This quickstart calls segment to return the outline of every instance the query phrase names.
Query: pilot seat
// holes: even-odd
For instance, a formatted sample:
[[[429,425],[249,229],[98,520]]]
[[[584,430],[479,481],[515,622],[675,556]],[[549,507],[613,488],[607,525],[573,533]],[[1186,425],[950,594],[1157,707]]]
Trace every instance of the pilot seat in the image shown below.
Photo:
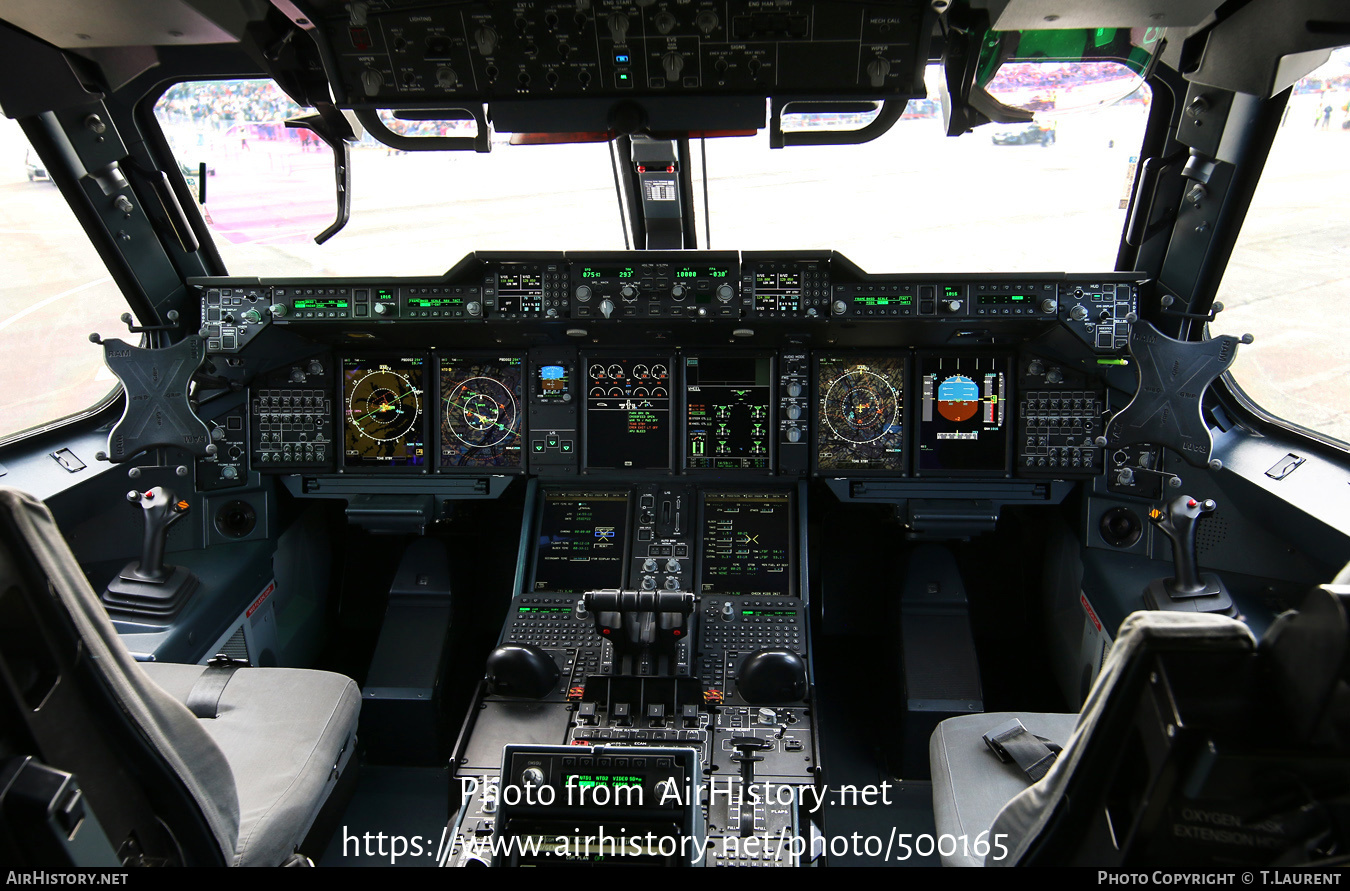
[[[1350,674],[1350,571],[1343,571],[1335,583],[1314,589],[1300,609],[1279,617],[1258,643],[1245,623],[1213,614],[1143,611],[1128,616],[1080,714],[991,713],[962,716],[942,721],[929,739],[937,833],[970,840],[942,857],[943,865],[1075,865],[1124,868],[1141,867],[1308,865],[1344,856],[1350,840]]]
[[[0,713],[5,715],[0,762],[0,853],[43,864],[119,866],[128,864],[271,865],[304,862],[296,852],[346,770],[354,752],[360,693],[353,680],[334,673],[286,668],[248,668],[217,658],[209,666],[136,662],[123,644],[43,503],[14,489],[0,489]]]

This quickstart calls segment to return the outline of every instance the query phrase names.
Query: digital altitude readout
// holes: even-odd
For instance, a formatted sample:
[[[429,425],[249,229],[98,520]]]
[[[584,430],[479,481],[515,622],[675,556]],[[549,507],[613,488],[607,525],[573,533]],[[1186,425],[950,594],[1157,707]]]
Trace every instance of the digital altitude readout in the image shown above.
[[[1009,384],[1006,357],[946,354],[942,356],[920,356],[918,370],[921,399],[918,422],[918,450],[917,473],[933,475],[957,475],[968,473],[1007,472],[1009,465]]]
[[[442,356],[440,365],[441,407],[440,466],[444,468],[519,468],[522,463],[522,423],[523,357],[474,358]]]
[[[770,469],[772,359],[765,357],[737,357],[687,356],[684,360],[686,402],[685,465],[691,469]]]
[[[668,469],[671,462],[670,385],[670,357],[627,358],[592,356],[587,361],[586,435],[586,467],[598,469]]]
[[[865,356],[827,357],[819,359],[817,379],[818,397],[817,467],[822,470],[838,469],[900,471],[904,470],[904,357]]]
[[[345,467],[369,469],[424,467],[427,461],[425,425],[425,358],[407,357],[382,360],[347,357],[342,362],[343,375],[344,439],[343,463]]]

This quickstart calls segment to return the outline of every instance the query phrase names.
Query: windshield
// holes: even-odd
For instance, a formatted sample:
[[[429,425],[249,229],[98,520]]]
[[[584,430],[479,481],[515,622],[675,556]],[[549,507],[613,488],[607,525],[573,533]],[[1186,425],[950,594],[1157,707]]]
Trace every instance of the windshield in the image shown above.
[[[936,97],[939,69],[928,68],[930,98],[911,102],[901,120],[879,139],[863,144],[770,149],[767,128],[752,136],[694,140],[690,150],[698,247],[731,250],[834,249],[869,269],[890,271],[1019,269],[1086,271],[1113,268],[1148,110],[1149,92],[1123,63],[1018,64],[1014,92],[1036,97],[1036,121],[1030,124],[986,125],[957,138],[947,138]],[[331,151],[306,131],[284,127],[285,119],[304,113],[270,81],[182,82],[163,94],[155,109],[192,191],[200,192],[202,164],[206,166],[204,215],[230,273],[278,275],[439,274],[474,250],[622,250],[626,246],[609,145],[603,143],[515,145],[508,134],[494,134],[491,153],[397,151],[365,135],[352,150],[352,220],[324,246],[312,238],[333,220],[335,206]],[[785,131],[857,127],[870,114],[796,114],[784,118]],[[435,122],[405,128],[445,136],[472,122]],[[1124,83],[1138,87],[1114,105],[1102,105],[1098,97]],[[1057,118],[1055,108],[1076,109]]]

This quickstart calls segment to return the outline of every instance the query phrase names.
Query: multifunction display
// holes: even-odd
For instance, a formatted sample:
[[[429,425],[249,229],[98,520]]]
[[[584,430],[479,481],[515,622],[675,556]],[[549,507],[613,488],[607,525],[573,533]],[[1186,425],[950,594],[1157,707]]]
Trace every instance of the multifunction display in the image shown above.
[[[690,469],[770,469],[771,403],[772,358],[766,357],[685,356],[684,361],[686,403],[685,446],[686,466]]]
[[[342,396],[344,432],[343,466],[347,468],[376,469],[425,469],[427,463],[425,373],[426,359],[419,355],[384,359],[345,357],[342,362]]]
[[[791,495],[786,492],[774,493],[710,492],[703,495],[701,586],[702,594],[762,596],[794,593],[792,582],[792,524]]]
[[[591,469],[669,469],[671,462],[671,356],[636,358],[592,355],[586,359],[587,389],[585,425],[585,465]]]
[[[933,475],[980,473],[1006,473],[1009,466],[1009,382],[1007,357],[952,354],[918,357],[918,372],[921,400],[918,422],[918,473]]]
[[[628,496],[626,492],[574,492],[548,492],[544,496],[534,574],[533,590],[561,593],[583,593],[587,591],[622,587],[628,511]]]
[[[441,413],[440,436],[440,467],[445,468],[518,468],[522,466],[522,397],[523,357],[488,357],[482,358],[445,356],[440,359]]]
[[[817,467],[822,470],[879,470],[902,472],[904,468],[904,356],[824,356],[819,359],[817,378]]]

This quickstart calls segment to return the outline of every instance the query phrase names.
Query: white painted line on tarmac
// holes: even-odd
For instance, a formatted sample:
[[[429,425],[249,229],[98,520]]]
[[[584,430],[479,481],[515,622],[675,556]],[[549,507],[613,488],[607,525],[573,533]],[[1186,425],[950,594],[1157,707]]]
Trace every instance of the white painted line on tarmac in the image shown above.
[[[23,309],[9,317],[0,321],[0,330],[3,330],[27,316],[43,308],[64,298],[110,281],[111,276],[105,276],[44,299]]]

